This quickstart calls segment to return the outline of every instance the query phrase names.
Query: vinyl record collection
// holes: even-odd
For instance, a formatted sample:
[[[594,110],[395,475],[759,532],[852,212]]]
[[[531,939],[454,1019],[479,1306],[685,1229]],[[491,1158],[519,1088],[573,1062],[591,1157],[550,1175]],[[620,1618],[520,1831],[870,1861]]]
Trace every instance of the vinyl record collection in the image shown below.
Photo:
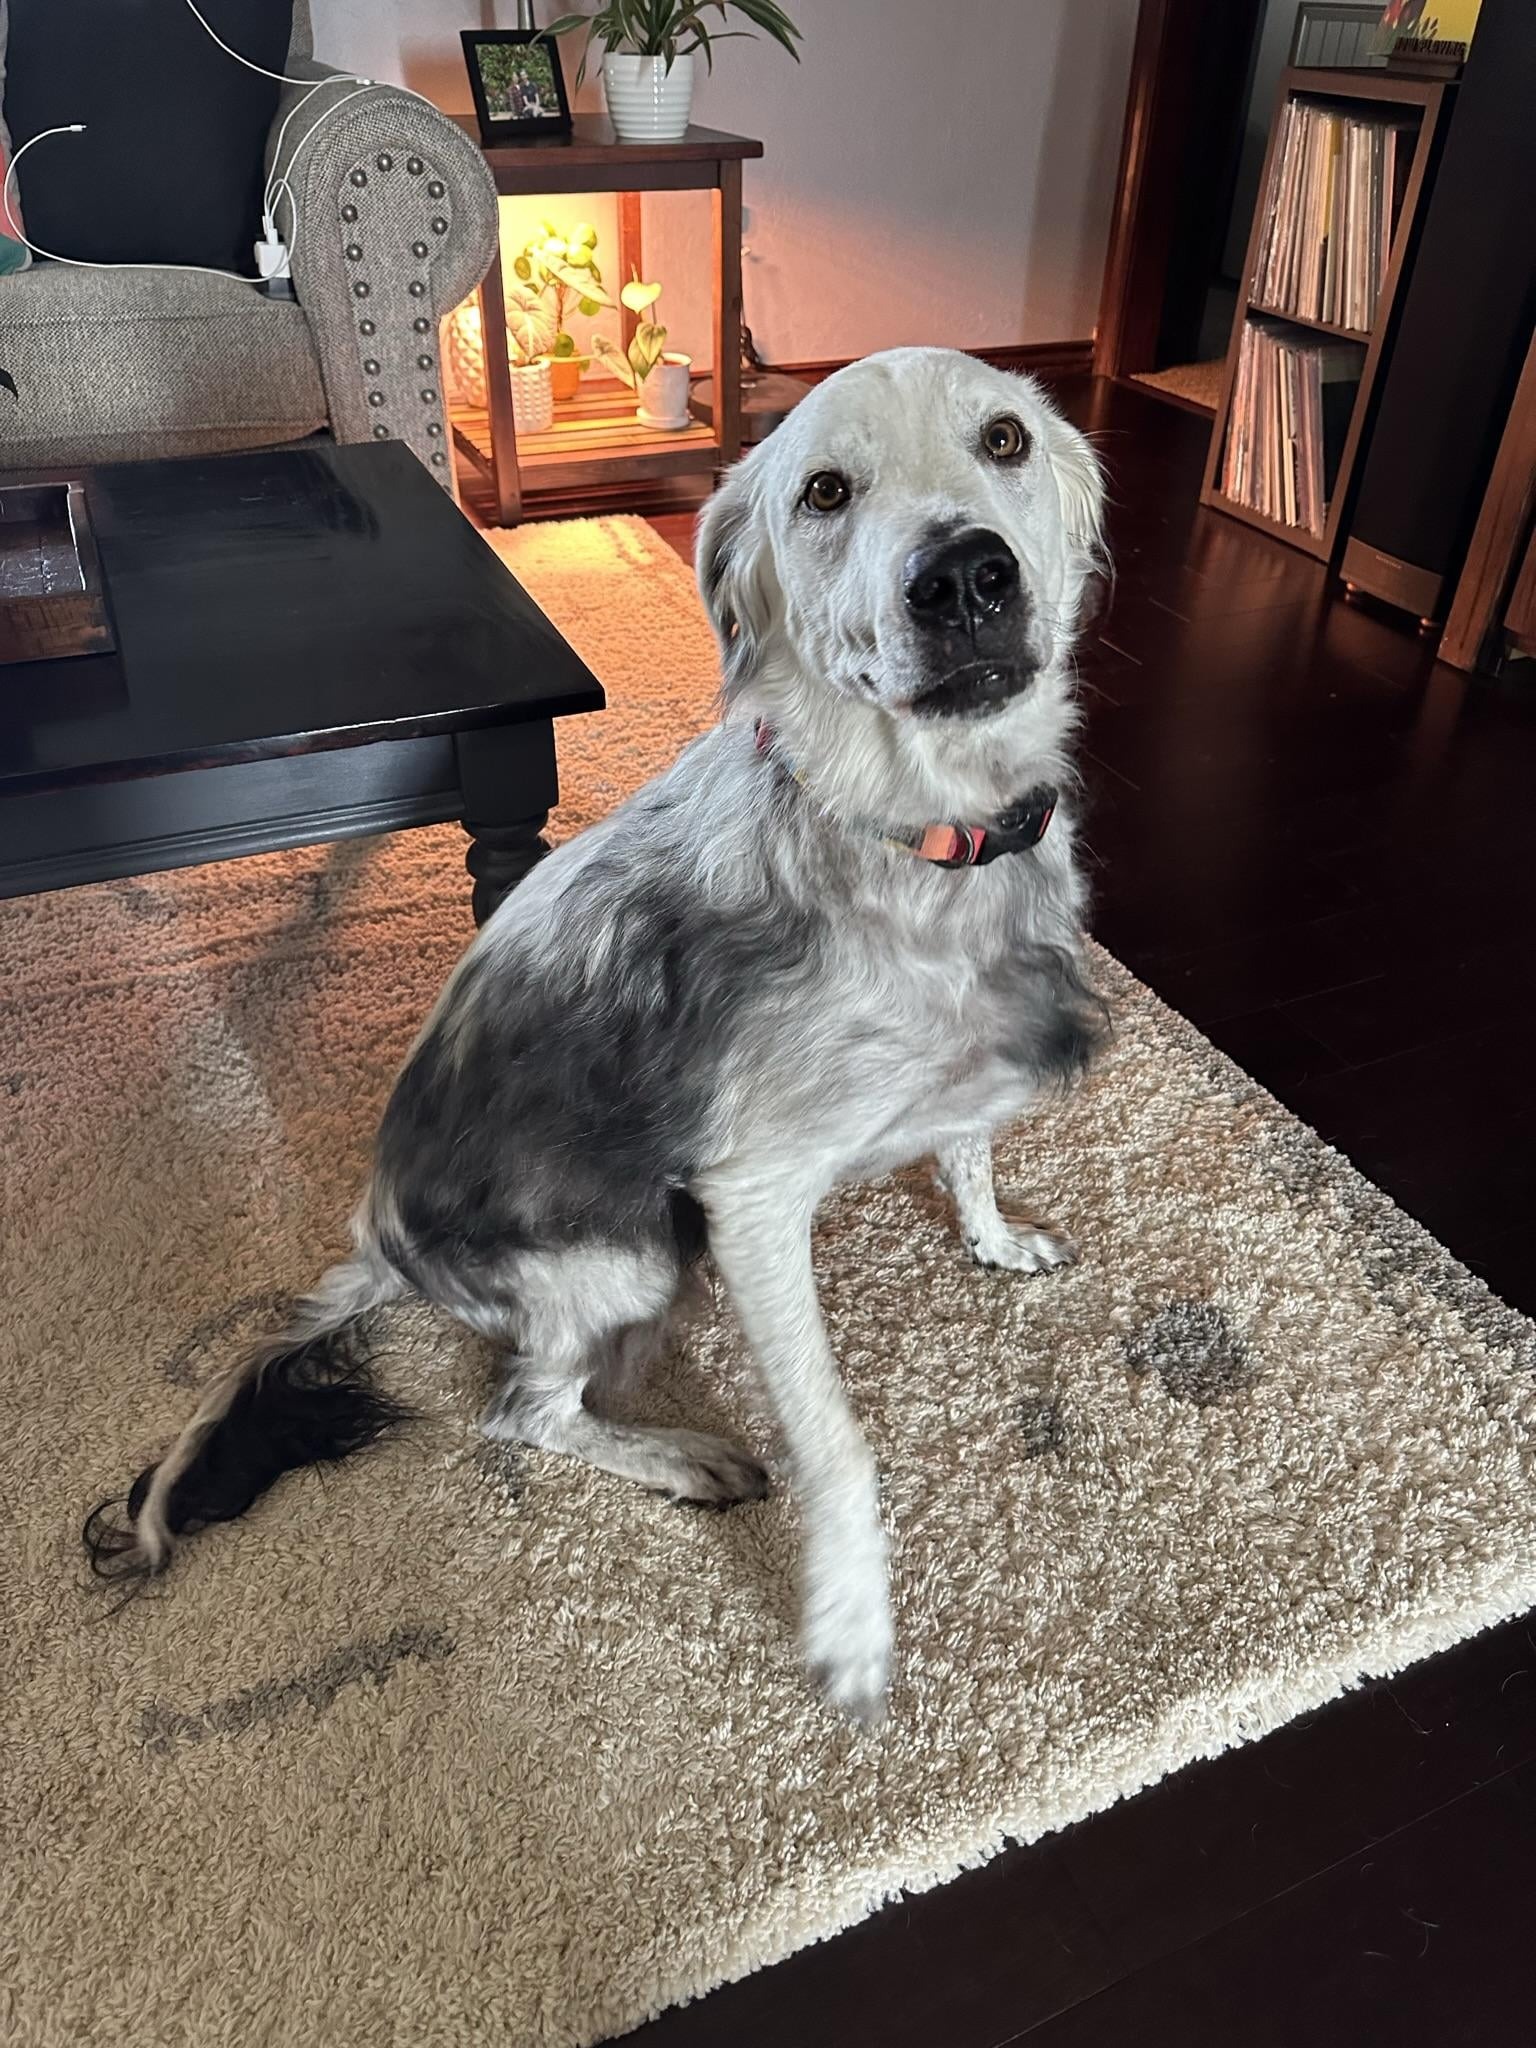
[[[1371,328],[1391,254],[1392,236],[1412,147],[1411,127],[1389,117],[1366,118],[1340,112],[1322,104],[1295,97],[1285,108],[1265,203],[1265,226],[1252,285],[1254,297],[1270,310],[1363,333]]]
[[[1221,479],[1223,495],[1277,522],[1323,537],[1330,494],[1363,365],[1364,351],[1360,344],[1325,340],[1275,320],[1251,317],[1243,329]]]

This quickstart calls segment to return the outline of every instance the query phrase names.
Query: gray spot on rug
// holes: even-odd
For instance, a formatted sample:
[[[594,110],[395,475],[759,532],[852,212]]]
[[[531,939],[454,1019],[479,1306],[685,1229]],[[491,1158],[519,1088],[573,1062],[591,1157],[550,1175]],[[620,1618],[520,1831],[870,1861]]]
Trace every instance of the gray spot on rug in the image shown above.
[[[526,1485],[526,1468],[522,1455],[515,1446],[492,1440],[483,1440],[474,1448],[475,1463],[483,1478],[499,1493],[508,1505],[521,1501]]]
[[[1171,1303],[1158,1311],[1126,1342],[1125,1352],[1130,1371],[1141,1376],[1157,1373],[1170,1397],[1204,1407],[1255,1384],[1259,1371],[1247,1344],[1234,1332],[1224,1311],[1212,1301],[1189,1300]]]
[[[181,1387],[201,1388],[210,1365],[228,1362],[222,1358],[215,1360],[206,1355],[213,1346],[224,1347],[239,1332],[251,1333],[279,1329],[294,1307],[292,1291],[271,1289],[239,1298],[202,1317],[166,1360],[162,1369],[167,1380]]]
[[[1053,1395],[1032,1391],[1022,1397],[1019,1409],[1019,1422],[1026,1456],[1033,1459],[1044,1457],[1060,1449],[1065,1440],[1066,1432],[1061,1401]]]
[[[308,1670],[290,1678],[267,1680],[188,1712],[155,1700],[143,1709],[140,1735],[148,1753],[168,1756],[179,1743],[197,1744],[216,1736],[241,1735],[260,1723],[276,1723],[306,1703],[318,1715],[326,1711],[345,1688],[369,1680],[379,1688],[398,1665],[411,1659],[435,1664],[445,1661],[457,1646],[443,1631],[422,1625],[405,1625],[380,1638],[339,1647]]]

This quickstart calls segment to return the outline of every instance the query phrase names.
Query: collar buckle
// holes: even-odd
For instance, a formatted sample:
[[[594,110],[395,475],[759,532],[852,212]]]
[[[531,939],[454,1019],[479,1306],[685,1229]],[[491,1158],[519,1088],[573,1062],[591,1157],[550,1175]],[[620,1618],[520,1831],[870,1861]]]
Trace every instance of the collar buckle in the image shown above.
[[[886,845],[949,871],[985,866],[1003,855],[1028,851],[1041,843],[1051,823],[1059,796],[1056,789],[1041,785],[1017,801],[989,827],[944,822],[909,829],[882,827],[872,821],[854,821],[858,829],[883,840]],[[754,728],[754,749],[759,756],[772,753],[776,735],[766,720],[758,718]],[[800,771],[785,759],[782,767],[798,785],[805,786]]]

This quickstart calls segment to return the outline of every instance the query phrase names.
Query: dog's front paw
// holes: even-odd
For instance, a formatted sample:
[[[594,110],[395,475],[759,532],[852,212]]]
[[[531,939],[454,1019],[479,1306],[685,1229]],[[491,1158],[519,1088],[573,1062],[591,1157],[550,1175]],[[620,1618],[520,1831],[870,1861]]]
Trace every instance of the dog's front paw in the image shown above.
[[[995,1224],[966,1239],[972,1255],[981,1265],[1021,1273],[1036,1274],[1075,1264],[1080,1256],[1078,1245],[1068,1234],[1053,1225],[1032,1218],[1020,1211],[999,1209]]]
[[[894,1631],[888,1600],[883,1585],[877,1596],[830,1598],[814,1601],[805,1619],[804,1654],[811,1677],[831,1704],[863,1726],[874,1727],[884,1720],[893,1653]]]

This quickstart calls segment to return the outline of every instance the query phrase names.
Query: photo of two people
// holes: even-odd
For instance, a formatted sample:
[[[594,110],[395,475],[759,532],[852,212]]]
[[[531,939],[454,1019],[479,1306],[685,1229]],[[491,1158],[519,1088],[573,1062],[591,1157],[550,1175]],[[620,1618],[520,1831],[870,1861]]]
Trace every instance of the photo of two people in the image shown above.
[[[524,119],[561,118],[560,98],[554,80],[551,54],[544,45],[531,44],[523,46],[491,46],[482,53],[482,69],[485,76],[487,109],[493,119]]]
[[[556,44],[537,31],[465,32],[462,38],[483,141],[489,144],[503,140],[569,136],[571,120]]]

